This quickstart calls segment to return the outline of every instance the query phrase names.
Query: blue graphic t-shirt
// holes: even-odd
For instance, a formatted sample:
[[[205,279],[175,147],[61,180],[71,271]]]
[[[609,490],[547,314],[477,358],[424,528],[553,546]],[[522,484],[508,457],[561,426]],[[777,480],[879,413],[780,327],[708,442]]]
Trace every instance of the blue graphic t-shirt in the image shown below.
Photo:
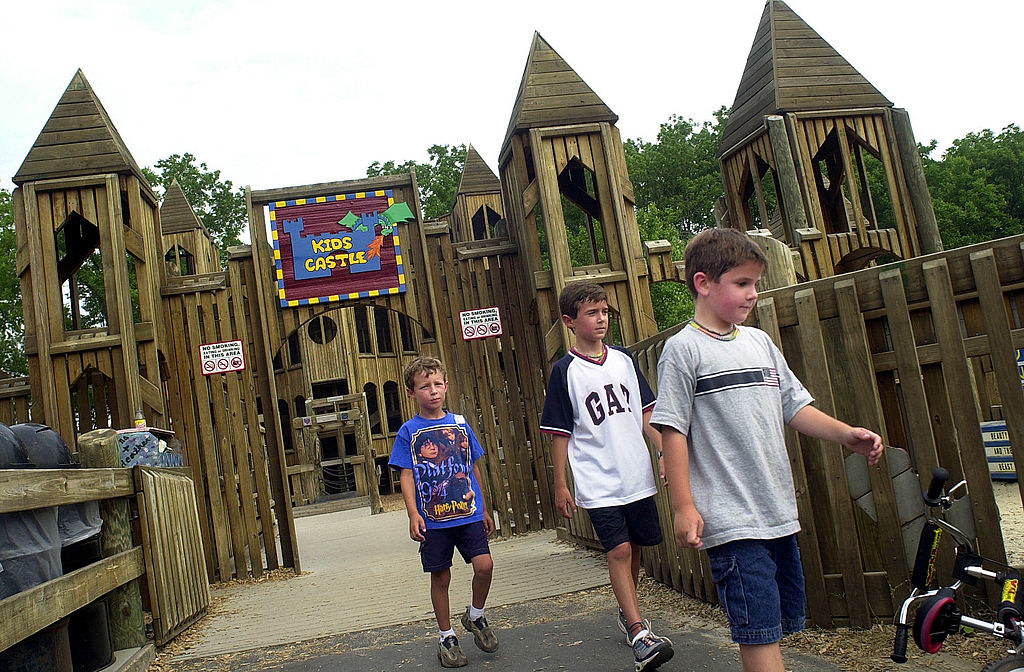
[[[473,471],[473,462],[483,456],[483,449],[463,416],[447,413],[442,419],[430,420],[417,415],[403,424],[397,435],[388,465],[397,470],[410,469],[414,477],[417,507],[428,529],[452,527],[482,520],[483,512],[478,502],[482,501],[482,494]]]

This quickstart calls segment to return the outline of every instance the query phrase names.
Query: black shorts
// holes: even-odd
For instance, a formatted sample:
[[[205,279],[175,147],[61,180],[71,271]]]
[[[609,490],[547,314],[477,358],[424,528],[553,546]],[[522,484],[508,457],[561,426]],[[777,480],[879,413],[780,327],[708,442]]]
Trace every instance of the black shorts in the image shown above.
[[[594,529],[606,552],[625,542],[632,542],[640,546],[654,546],[660,544],[663,538],[654,495],[625,505],[587,509]]]
[[[419,551],[424,572],[433,572],[442,571],[451,567],[455,547],[468,565],[475,556],[489,554],[489,546],[483,520],[471,523],[445,528],[424,530],[425,539],[420,545]]]

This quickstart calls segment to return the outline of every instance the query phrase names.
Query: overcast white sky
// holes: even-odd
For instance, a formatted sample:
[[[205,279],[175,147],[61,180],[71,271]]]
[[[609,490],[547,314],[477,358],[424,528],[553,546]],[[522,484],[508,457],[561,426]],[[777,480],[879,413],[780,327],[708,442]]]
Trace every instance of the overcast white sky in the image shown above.
[[[6,188],[77,68],[82,68],[139,165],[148,166],[173,153],[190,152],[235,183],[259,189],[359,178],[373,160],[425,160],[429,145],[472,143],[494,170],[535,29],[539,32],[618,115],[622,137],[652,139],[672,113],[704,121],[717,107],[732,103],[763,7],[763,0],[580,2],[520,0],[508,3],[393,0],[375,3],[293,1],[189,0],[155,3],[144,0],[34,0],[7,4],[0,14],[0,187]],[[1020,48],[1024,2],[1005,0],[860,0],[857,4],[792,0],[789,5],[896,105],[909,110],[918,141],[937,139],[942,147],[967,132],[1024,122]]]

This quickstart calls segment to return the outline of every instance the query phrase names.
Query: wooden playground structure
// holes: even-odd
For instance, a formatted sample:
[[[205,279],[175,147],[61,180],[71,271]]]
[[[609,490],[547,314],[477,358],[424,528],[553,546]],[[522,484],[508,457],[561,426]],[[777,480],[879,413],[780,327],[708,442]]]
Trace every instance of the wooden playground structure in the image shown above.
[[[570,540],[593,544],[593,531],[582,511],[567,523],[553,510],[551,459],[538,427],[547,371],[573,342],[558,313],[557,294],[568,282],[585,278],[605,285],[614,314],[613,340],[632,349],[655,388],[657,355],[676,328],[657,334],[650,283],[681,281],[683,270],[663,241],[641,241],[617,117],[550,45],[535,33],[495,174],[471,145],[451,212],[435,220],[423,220],[415,173],[245,191],[253,243],[226,251],[227,265],[176,183],[159,203],[83,73],[77,71],[14,179],[18,269],[25,308],[29,379],[0,379],[0,421],[47,423],[78,451],[99,431],[129,427],[140,408],[150,426],[173,430],[183,447],[186,474],[130,471],[111,465],[69,473],[0,470],[0,513],[87,500],[135,498],[145,512],[147,492],[160,488],[176,513],[166,519],[192,542],[195,563],[169,568],[171,605],[161,603],[155,580],[167,558],[155,528],[98,565],[39,586],[37,593],[76,592],[73,604],[38,609],[0,638],[0,651],[115,588],[146,576],[148,606],[164,620],[161,644],[202,612],[207,583],[258,576],[283,566],[301,571],[292,509],[332,495],[362,495],[376,512],[381,492],[396,491],[386,463],[397,428],[415,411],[405,393],[401,369],[417,354],[441,357],[451,381],[449,408],[466,416],[485,447],[484,486],[501,536],[561,527]],[[878,471],[834,446],[786,435],[798,491],[810,620],[818,626],[863,625],[891,615],[905,589],[921,514],[917,476],[939,463],[971,481],[971,497],[958,512],[990,558],[1005,558],[978,422],[1005,418],[1013,446],[1024,445],[1024,398],[1012,350],[1024,346],[1019,304],[1024,278],[1024,237],[943,252],[907,114],[887,99],[780,0],[767,1],[719,150],[725,195],[715,209],[720,225],[747,231],[765,247],[771,261],[754,323],[772,335],[825,412],[881,430],[894,449]],[[369,227],[381,273],[394,269],[393,286],[316,293],[326,270],[313,262],[334,233],[313,233],[319,207],[372,202],[374,219],[397,208],[408,212]],[[674,547],[667,492],[658,493],[666,542],[643,557],[648,573],[679,591],[715,603],[706,556]],[[91,258],[103,268],[103,325],[83,328],[78,274]],[[245,365],[225,372],[205,369],[202,346],[239,342]],[[29,596],[0,600],[0,622],[11,624]],[[489,333],[473,334],[466,314],[497,316]],[[18,501],[13,495],[42,489],[62,492]],[[868,173],[881,167],[885,188],[869,186]],[[367,214],[342,231],[354,239]],[[305,244],[308,264],[291,263]]]

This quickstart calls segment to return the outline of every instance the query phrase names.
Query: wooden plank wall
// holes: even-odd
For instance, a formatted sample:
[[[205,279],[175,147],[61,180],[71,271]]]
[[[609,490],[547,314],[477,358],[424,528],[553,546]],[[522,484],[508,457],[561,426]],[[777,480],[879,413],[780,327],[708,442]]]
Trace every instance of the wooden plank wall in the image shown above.
[[[535,326],[522,299],[530,293],[523,285],[517,250],[505,238],[453,245],[447,224],[442,223],[426,230],[428,256],[438,269],[436,294],[446,297],[448,307],[439,318],[437,343],[449,375],[448,406],[467,417],[487,455],[481,466],[485,482],[481,484],[491,506],[502,537],[552,527],[556,519],[550,489],[551,467],[538,422],[543,401],[543,356]],[[498,306],[504,333],[499,337],[462,340],[459,311]]]
[[[755,323],[771,335],[822,410],[880,431],[890,448],[879,469],[867,470],[860,456],[845,456],[839,447],[786,432],[803,530],[801,534],[810,621],[819,626],[866,625],[874,619],[889,618],[909,590],[907,575],[921,519],[913,520],[921,487],[916,482],[906,496],[895,486],[901,479],[899,462],[907,462],[927,480],[934,465],[949,468],[953,481],[967,479],[970,491],[966,525],[974,527],[978,547],[985,556],[1004,563],[1005,552],[979,425],[997,401],[1008,425],[1017,469],[1024,467],[1024,399],[1013,349],[1024,347],[1024,235],[765,292],[760,296]],[[708,602],[716,602],[705,555],[664,544],[644,556],[645,567],[657,580]],[[678,326],[632,347],[645,373],[656,388],[658,354]],[[672,537],[669,499],[663,490],[658,494],[666,539]],[[984,370],[992,382],[978,381],[976,370]],[[988,409],[980,408],[981,388],[985,388]],[[875,505],[868,506],[861,495],[870,491]]]
[[[198,509],[193,479],[184,475],[161,469],[139,468],[135,470],[135,484],[138,499],[143,547],[149,549],[146,555],[146,571],[155,641],[161,647],[203,616],[211,600],[206,570]]]
[[[12,378],[0,378],[0,423],[11,425],[31,421],[31,408],[32,404],[30,383],[28,376]]]
[[[278,568],[278,552],[275,540],[275,516],[270,487],[267,451],[258,419],[252,357],[246,317],[249,306],[237,269],[234,265],[230,272],[167,279],[163,301],[168,334],[168,358],[172,371],[168,384],[168,402],[176,433],[185,448],[185,459],[197,484],[198,504],[206,566],[211,582],[251,576],[260,577],[265,569]],[[242,371],[204,376],[199,366],[198,348],[201,344],[241,339],[247,355],[247,368]]]

